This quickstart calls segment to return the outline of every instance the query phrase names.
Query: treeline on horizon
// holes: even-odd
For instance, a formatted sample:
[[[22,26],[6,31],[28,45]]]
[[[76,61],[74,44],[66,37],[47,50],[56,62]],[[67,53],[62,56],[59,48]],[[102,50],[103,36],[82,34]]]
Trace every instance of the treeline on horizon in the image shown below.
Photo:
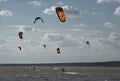
[[[75,66],[88,67],[98,67],[96,66],[103,67],[120,67],[120,61],[112,61],[108,62],[87,62],[73,63],[42,63],[38,64],[40,63],[32,64],[0,64],[0,66]]]

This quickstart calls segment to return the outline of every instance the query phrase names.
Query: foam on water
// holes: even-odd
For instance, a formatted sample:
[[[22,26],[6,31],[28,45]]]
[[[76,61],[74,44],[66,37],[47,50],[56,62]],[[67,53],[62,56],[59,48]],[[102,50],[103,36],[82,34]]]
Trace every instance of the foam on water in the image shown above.
[[[76,72],[65,72],[65,74],[74,74],[72,75],[77,74],[79,73]]]

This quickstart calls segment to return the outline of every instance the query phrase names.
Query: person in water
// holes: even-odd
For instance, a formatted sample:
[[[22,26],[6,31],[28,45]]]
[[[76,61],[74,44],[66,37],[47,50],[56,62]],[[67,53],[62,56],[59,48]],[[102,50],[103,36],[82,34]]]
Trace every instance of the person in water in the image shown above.
[[[65,72],[65,70],[66,69],[62,68],[62,72]]]

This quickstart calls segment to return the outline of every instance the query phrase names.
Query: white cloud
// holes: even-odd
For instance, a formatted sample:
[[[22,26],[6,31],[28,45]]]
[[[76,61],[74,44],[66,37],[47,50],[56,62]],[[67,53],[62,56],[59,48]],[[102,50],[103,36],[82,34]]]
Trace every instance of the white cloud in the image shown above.
[[[61,34],[51,33],[45,33],[43,37],[41,38],[45,40],[56,41],[60,41],[65,39],[65,36]]]
[[[80,15],[80,13],[77,9],[72,6],[66,5],[67,6],[62,6],[62,7],[66,13],[67,16],[71,18],[72,18],[76,17]]]
[[[115,48],[119,49],[120,47],[120,33],[116,32],[111,32],[108,36],[102,37],[98,37],[94,38],[96,37],[92,38],[89,39],[90,43],[92,49],[100,49],[113,48],[114,49]]]
[[[71,35],[66,35],[64,40],[59,43],[60,46],[69,47],[74,47],[79,46],[77,47],[82,47],[81,43],[82,41],[77,39],[80,39],[75,36],[74,37]]]
[[[81,32],[85,31],[86,30],[80,29],[68,29],[71,31],[78,32],[76,31]]]
[[[19,25],[19,31],[25,32],[26,31],[31,31],[31,28],[27,26],[23,25]]]
[[[50,14],[56,13],[55,12],[55,5],[54,7],[48,8],[46,8],[43,12],[43,13],[51,15]]]
[[[120,42],[120,33],[115,32],[111,32],[113,33],[110,33],[109,39],[112,41],[116,41],[119,40]]]
[[[120,4],[120,0],[97,0],[97,3],[113,3],[114,2]],[[116,8],[114,13],[112,14],[119,16],[120,16],[120,6],[117,8]]]
[[[82,45],[80,45],[82,41],[81,41],[77,39],[82,39],[80,37],[69,35],[62,34],[56,33],[45,33],[41,38],[41,40],[52,42],[50,43],[55,45],[53,46],[57,46],[68,47],[74,47],[79,46],[77,47],[82,47]]]
[[[105,48],[103,47],[107,44],[104,43],[105,41],[106,40],[100,37],[96,37],[96,38],[90,40],[90,44],[92,49],[100,49]]]
[[[92,38],[89,39],[91,48],[94,49],[100,49],[98,50],[102,49],[111,48],[115,48],[119,49],[120,47],[120,33],[116,32],[111,32],[108,36],[102,37],[98,37],[94,38],[96,37]]]
[[[52,29],[45,29],[47,30],[43,29],[42,29],[39,27],[27,25],[11,25],[7,27],[12,28],[14,29],[12,30],[19,32],[17,31],[21,32],[19,31],[24,32],[42,32],[43,33],[47,31],[48,32],[60,32],[56,30],[56,31]]]
[[[0,0],[0,2],[7,2],[7,0]]]
[[[120,4],[120,0],[97,0],[97,3],[108,3],[115,2],[119,2]]]
[[[104,25],[104,27],[112,28],[114,26],[113,23],[109,22],[105,22]]]
[[[0,10],[0,16],[13,16],[13,13],[9,10]]]
[[[13,25],[8,27],[14,28],[18,29],[16,30],[20,32],[32,31],[36,31],[36,29],[29,27],[31,26],[25,25]]]
[[[87,27],[87,24],[84,24],[80,23],[82,24],[78,24],[72,25],[75,27]]]
[[[27,3],[35,6],[41,6],[42,5],[42,1],[31,1],[33,2],[29,2]]]
[[[116,32],[111,32],[108,38],[108,41],[110,44],[111,45],[115,48],[118,49],[120,49],[120,33]]]
[[[112,14],[119,16],[120,16],[120,6],[117,8],[116,8],[114,13]]]

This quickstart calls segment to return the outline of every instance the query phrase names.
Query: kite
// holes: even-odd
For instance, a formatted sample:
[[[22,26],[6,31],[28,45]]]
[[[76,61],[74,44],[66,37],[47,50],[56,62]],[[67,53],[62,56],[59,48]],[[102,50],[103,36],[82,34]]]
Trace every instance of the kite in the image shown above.
[[[19,32],[19,34],[18,35],[20,39],[23,39],[23,32]]]
[[[46,45],[44,44],[41,45],[45,48],[46,48]]]
[[[21,47],[18,47],[20,51],[21,51]]]
[[[34,25],[39,18],[42,22],[43,23],[44,23],[43,19],[40,17],[36,17],[34,21]]]
[[[58,54],[60,54],[60,48],[58,48],[56,49]]]
[[[56,13],[58,17],[61,22],[65,22],[66,20],[64,12],[62,8],[60,7],[56,7],[56,9],[55,7]]]
[[[86,41],[86,44],[89,45],[89,41]]]

